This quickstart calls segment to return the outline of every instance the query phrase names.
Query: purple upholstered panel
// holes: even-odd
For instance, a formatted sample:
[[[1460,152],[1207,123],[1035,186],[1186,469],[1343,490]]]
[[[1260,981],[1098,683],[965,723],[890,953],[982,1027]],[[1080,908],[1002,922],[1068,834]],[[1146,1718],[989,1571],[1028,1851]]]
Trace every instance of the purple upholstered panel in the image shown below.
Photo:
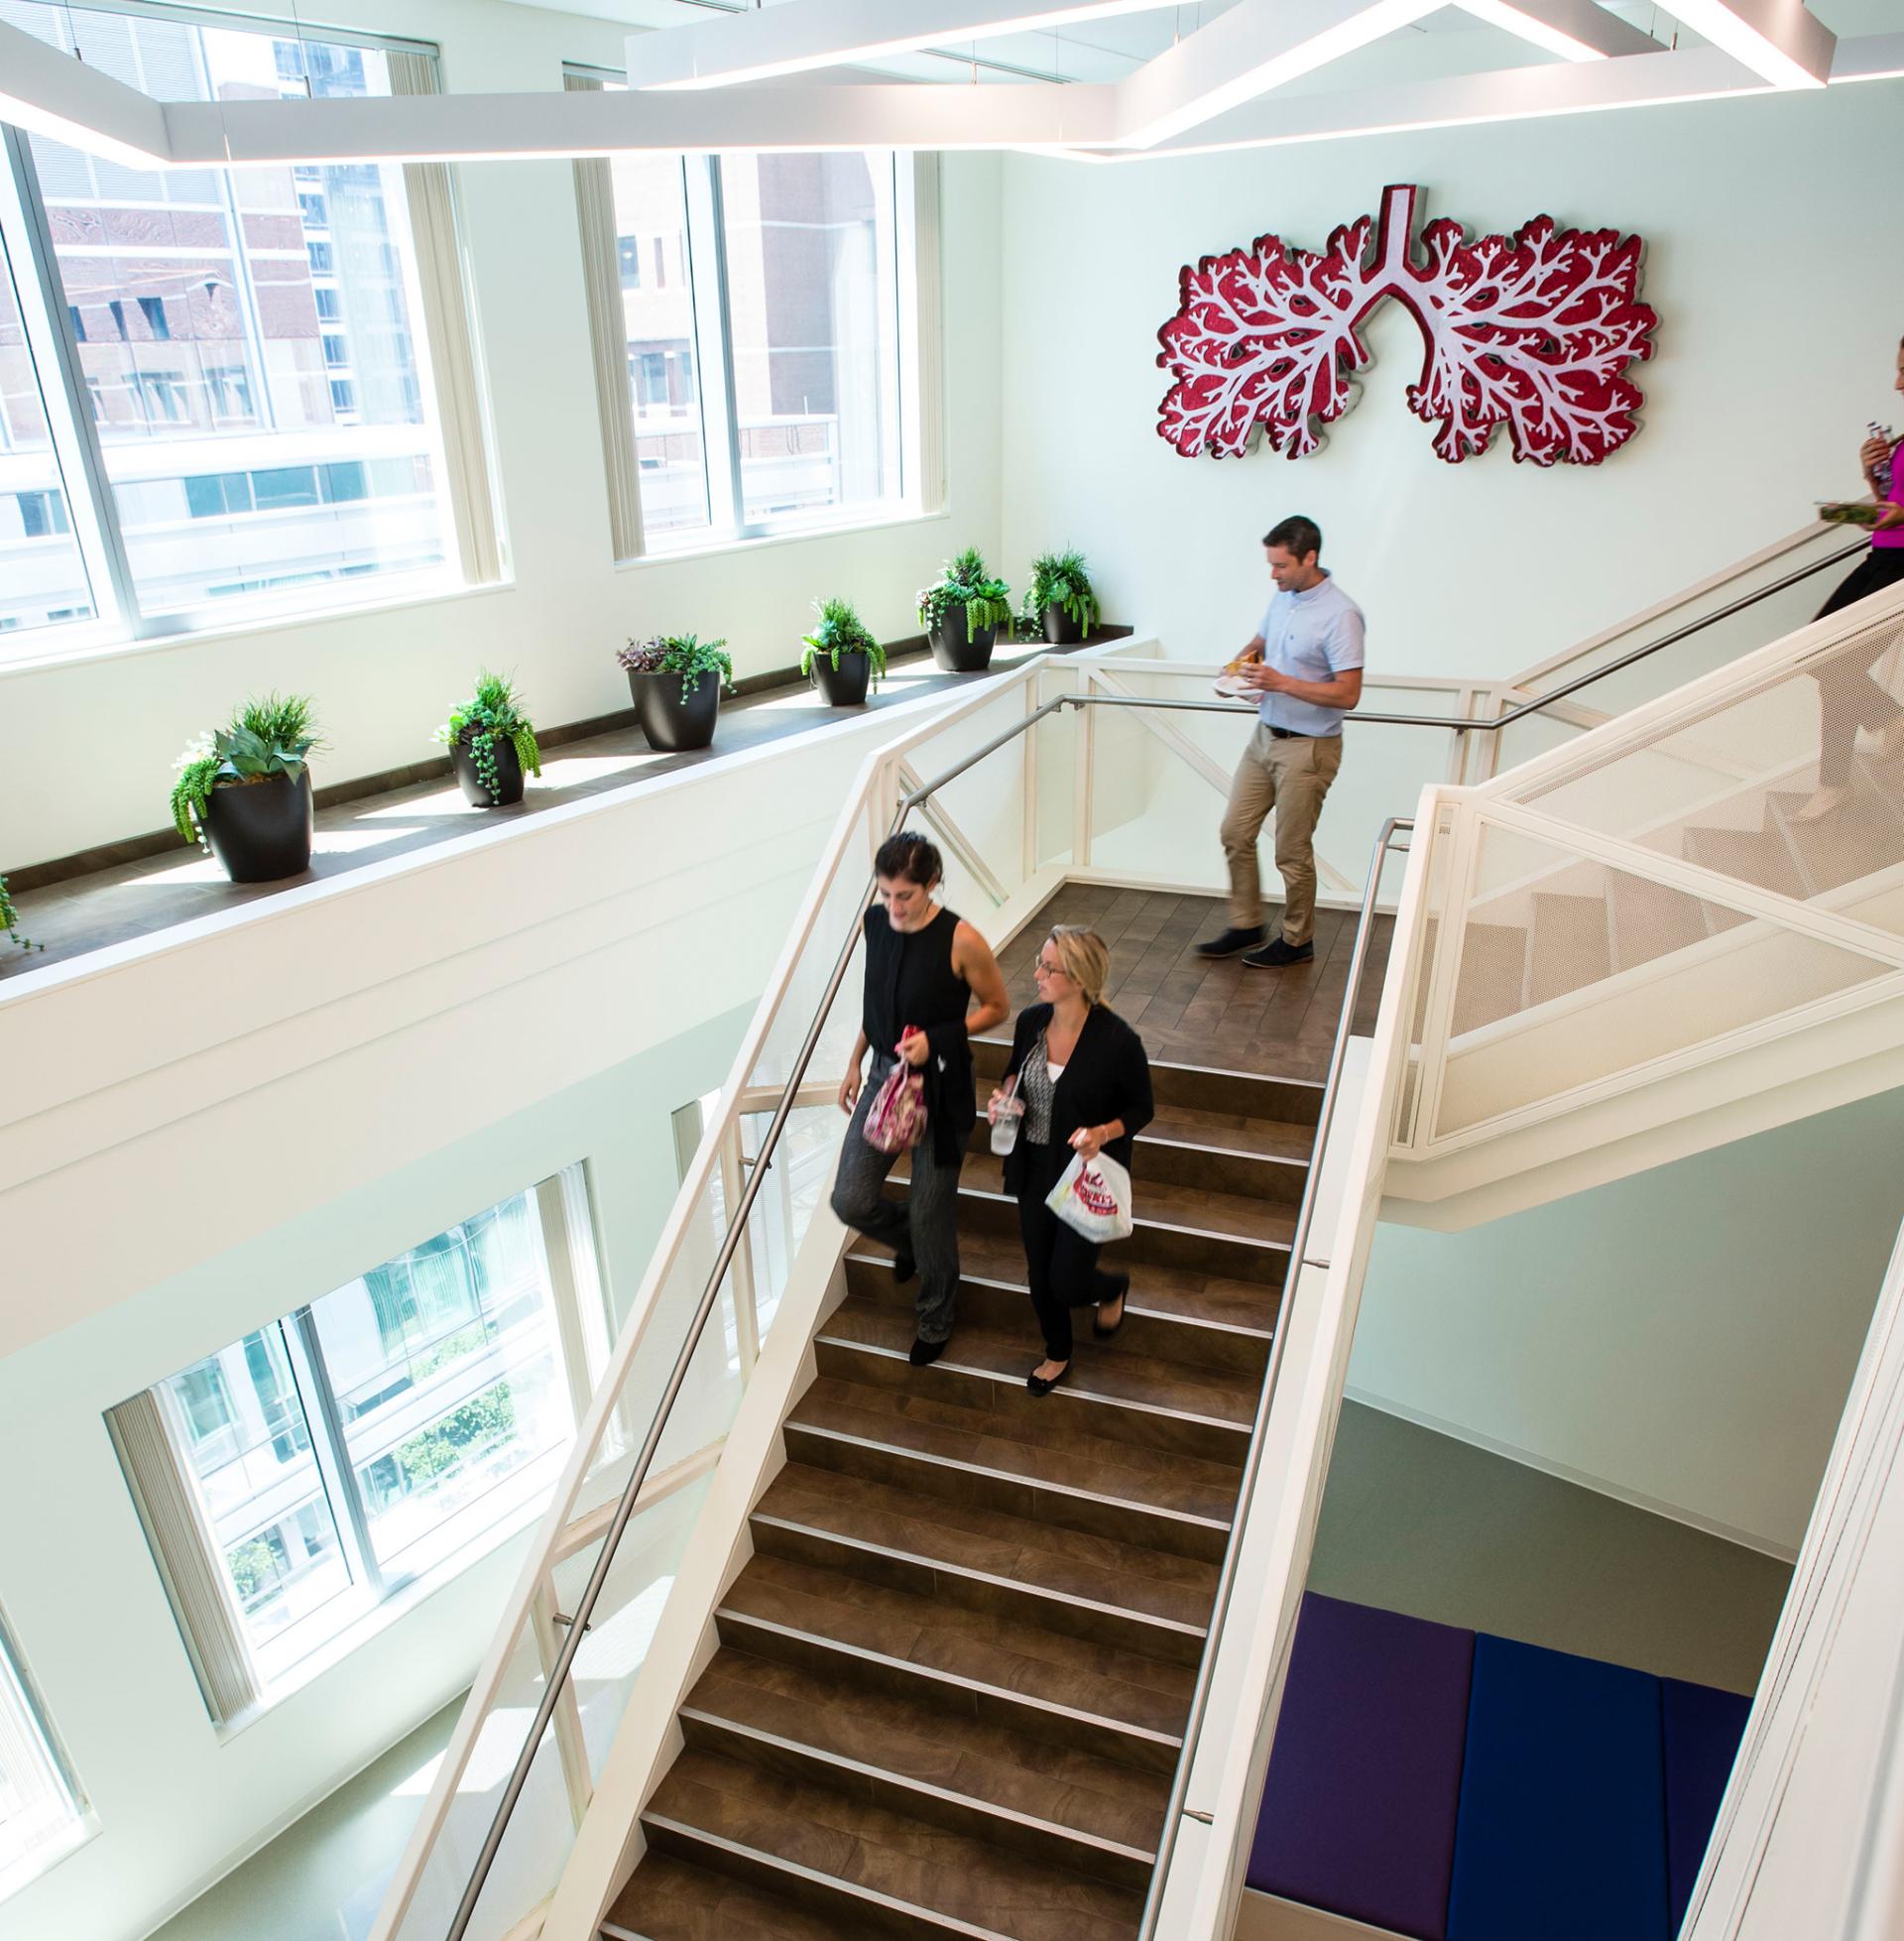
[[[1472,1633],[1308,1593],[1303,1604],[1248,1876],[1250,1886],[1426,1941],[1444,1941],[1475,1639]]]
[[[1662,1680],[1662,1695],[1671,1926],[1676,1933],[1686,1911],[1747,1721],[1751,1699],[1730,1692],[1669,1679]]]

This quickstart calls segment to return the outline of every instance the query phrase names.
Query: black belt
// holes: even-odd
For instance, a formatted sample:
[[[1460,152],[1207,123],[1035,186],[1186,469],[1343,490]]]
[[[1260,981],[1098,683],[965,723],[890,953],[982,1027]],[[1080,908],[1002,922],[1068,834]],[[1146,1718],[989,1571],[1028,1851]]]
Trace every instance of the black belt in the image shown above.
[[[1304,731],[1296,731],[1265,724],[1273,739],[1288,739],[1293,738],[1310,739],[1322,737],[1309,734]]]

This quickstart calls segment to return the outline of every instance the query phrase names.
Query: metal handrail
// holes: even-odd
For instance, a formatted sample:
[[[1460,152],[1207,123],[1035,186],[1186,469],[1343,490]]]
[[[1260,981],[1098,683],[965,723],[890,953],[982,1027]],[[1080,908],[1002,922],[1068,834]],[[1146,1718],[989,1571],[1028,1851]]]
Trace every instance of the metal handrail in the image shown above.
[[[1238,1574],[1244,1515],[1260,1470],[1267,1423],[1280,1376],[1287,1333],[1283,1308],[1279,1308],[1240,1488],[1183,1739],[1137,1941],[1153,1936],[1166,1875],[1182,1819],[1199,1736],[1212,1689],[1217,1653]],[[1319,1110],[1317,1131],[1291,1245],[1283,1289],[1283,1306],[1293,1299],[1303,1267],[1318,1202],[1324,1152],[1334,1117],[1364,973],[1382,869],[1397,834],[1414,828],[1413,818],[1391,817],[1385,821],[1374,846],[1358,918],[1357,936]]]
[[[1355,710],[1347,718],[1354,723],[1443,728],[1455,733],[1495,733],[1594,683],[1690,637],[1696,633],[1865,549],[1861,541],[1823,557],[1616,659],[1528,700],[1491,720]],[[1209,702],[1133,696],[1095,696],[1086,697],[1092,705],[1150,706],[1166,709],[1240,714],[1255,712],[1253,704],[1246,702]]]

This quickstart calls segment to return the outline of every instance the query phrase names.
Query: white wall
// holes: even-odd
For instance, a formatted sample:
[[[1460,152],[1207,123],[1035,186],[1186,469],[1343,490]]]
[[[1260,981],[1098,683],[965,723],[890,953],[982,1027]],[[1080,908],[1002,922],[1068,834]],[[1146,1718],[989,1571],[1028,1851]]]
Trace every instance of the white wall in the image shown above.
[[[727,636],[739,675],[795,664],[814,595],[850,595],[876,634],[889,638],[917,631],[912,595],[959,545],[998,548],[999,316],[996,157],[948,157],[942,176],[949,290],[946,349],[948,512],[939,518],[823,539],[765,543],[684,560],[618,568],[612,559],[570,164],[556,161],[468,164],[459,169],[459,190],[497,443],[512,584],[445,600],[155,645],[30,670],[0,671],[0,714],[13,726],[0,783],[0,871],[165,826],[173,760],[188,739],[252,693],[274,687],[312,693],[329,745],[314,769],[318,786],[429,758],[431,731],[484,665],[517,671],[539,724],[561,724],[629,706],[627,684],[612,656],[629,635],[663,630]],[[441,46],[444,86],[459,92],[559,89],[564,59],[620,66],[625,33],[612,24],[489,0],[405,0],[400,19],[382,0],[335,0],[323,23],[410,35]]]
[[[248,1851],[466,1687],[521,1564],[526,1536],[505,1543],[224,1744],[210,1725],[102,1419],[113,1404],[452,1223],[580,1158],[587,1159],[611,1295],[632,1296],[676,1190],[668,1111],[722,1082],[747,1019],[732,1012],[177,1275],[0,1361],[0,1470],[16,1482],[0,1495],[0,1543],[7,1617],[103,1828],[93,1840],[0,1908],[4,1941],[135,1941]]]
[[[1805,94],[1104,167],[1012,156],[1004,167],[1004,240],[1012,293],[1005,350],[1004,570],[1020,575],[1032,548],[1066,539],[1088,549],[1112,614],[1136,621],[1186,658],[1231,651],[1251,633],[1268,589],[1256,541],[1276,517],[1302,509],[1321,521],[1328,559],[1368,613],[1371,667],[1502,676],[1804,524],[1815,499],[1857,490],[1856,449],[1871,417],[1904,424],[1890,386],[1904,303],[1895,197],[1876,160],[1895,148],[1904,84],[1885,82]],[[1387,182],[1423,183],[1427,216],[1509,231],[1542,211],[1565,223],[1639,232],[1648,243],[1642,295],[1661,314],[1655,358],[1638,370],[1647,401],[1638,436],[1602,468],[1516,466],[1503,446],[1451,468],[1403,400],[1422,363],[1419,331],[1393,303],[1375,314],[1360,400],[1312,458],[1183,459],[1153,429],[1169,375],[1155,367],[1156,331],[1176,310],[1178,267],[1268,233],[1319,250],[1335,225],[1375,209]]]
[[[1377,1230],[1349,1375],[1350,1395],[1788,1558],[1799,1546],[1904,1208],[1904,1092],[1890,1092],[1455,1235],[1383,1223]]]

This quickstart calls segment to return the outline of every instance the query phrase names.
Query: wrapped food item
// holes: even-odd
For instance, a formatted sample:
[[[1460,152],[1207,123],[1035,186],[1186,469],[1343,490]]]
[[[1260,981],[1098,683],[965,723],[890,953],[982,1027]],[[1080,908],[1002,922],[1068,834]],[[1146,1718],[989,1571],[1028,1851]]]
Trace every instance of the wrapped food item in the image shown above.
[[[1873,502],[1818,502],[1818,516],[1822,522],[1844,524],[1872,529],[1888,508]]]
[[[1223,667],[1214,684],[1216,693],[1226,699],[1255,699],[1256,691],[1242,679],[1242,669],[1255,662],[1256,656],[1246,653],[1236,657]]]

